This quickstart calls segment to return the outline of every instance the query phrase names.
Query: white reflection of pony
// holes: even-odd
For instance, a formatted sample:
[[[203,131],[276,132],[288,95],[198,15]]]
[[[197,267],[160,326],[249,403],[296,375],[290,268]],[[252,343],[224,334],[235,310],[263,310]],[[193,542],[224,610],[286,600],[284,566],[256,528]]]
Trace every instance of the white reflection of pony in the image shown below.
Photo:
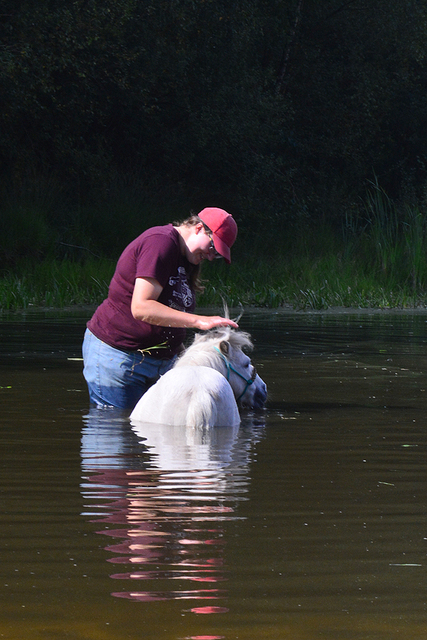
[[[224,426],[238,425],[240,421],[238,405],[253,408],[260,408],[264,405],[267,395],[266,385],[257,373],[248,356],[242,351],[253,347],[249,334],[224,327],[196,336],[192,344],[177,361],[173,368],[165,374],[142,396],[130,416],[131,422],[140,421],[152,423],[195,427]]]
[[[236,425],[211,428],[182,429],[172,425],[135,422],[131,425],[133,431],[150,454],[150,466],[165,471],[191,471],[189,484],[200,482],[201,478],[211,473],[221,472],[230,465],[235,463],[235,459],[238,455],[237,444],[241,425]],[[196,475],[197,470],[202,471],[195,482],[193,479]]]

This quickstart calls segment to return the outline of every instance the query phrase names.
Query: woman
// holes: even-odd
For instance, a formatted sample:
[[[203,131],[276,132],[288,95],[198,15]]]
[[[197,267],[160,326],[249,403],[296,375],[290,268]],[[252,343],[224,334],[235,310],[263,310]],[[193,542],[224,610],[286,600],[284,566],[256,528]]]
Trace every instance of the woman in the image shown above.
[[[219,208],[205,208],[198,214],[181,223],[155,227],[147,230],[126,247],[118,261],[109,289],[108,297],[98,308],[88,323],[83,344],[84,376],[88,385],[90,400],[95,405],[132,409],[143,394],[159,377],[172,367],[177,354],[182,350],[187,328],[206,330],[225,325],[238,326],[234,321],[220,316],[195,315],[195,292],[201,289],[199,282],[200,265],[203,261],[223,257],[230,264],[230,250],[236,238],[237,226],[231,215]]]

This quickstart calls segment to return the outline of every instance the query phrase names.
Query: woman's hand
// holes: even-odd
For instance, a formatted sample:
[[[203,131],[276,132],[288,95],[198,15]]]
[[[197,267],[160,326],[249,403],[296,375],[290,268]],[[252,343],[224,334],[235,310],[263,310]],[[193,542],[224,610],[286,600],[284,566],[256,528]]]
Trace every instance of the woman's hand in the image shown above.
[[[230,319],[217,316],[197,316],[197,320],[195,328],[206,331],[220,326],[230,326],[234,328],[238,328],[238,324],[234,321]]]

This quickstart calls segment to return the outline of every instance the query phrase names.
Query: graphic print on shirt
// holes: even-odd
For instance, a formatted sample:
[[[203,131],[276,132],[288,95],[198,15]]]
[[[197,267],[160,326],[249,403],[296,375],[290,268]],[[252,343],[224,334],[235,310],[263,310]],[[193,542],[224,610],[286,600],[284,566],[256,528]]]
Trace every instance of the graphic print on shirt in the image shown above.
[[[170,307],[178,310],[185,311],[193,305],[194,301],[194,294],[189,286],[186,272],[184,267],[178,267],[178,275],[169,277],[169,285],[172,289],[172,300],[169,300],[169,305]]]

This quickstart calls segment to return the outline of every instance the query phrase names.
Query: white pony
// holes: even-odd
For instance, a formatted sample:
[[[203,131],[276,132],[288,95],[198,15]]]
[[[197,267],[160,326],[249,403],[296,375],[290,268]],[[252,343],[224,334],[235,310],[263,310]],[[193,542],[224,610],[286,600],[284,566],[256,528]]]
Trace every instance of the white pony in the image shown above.
[[[226,327],[196,335],[191,346],[184,351],[171,370],[165,374],[142,396],[130,416],[131,422],[140,421],[159,424],[196,427],[233,426],[240,424],[238,405],[250,408],[260,408],[264,405],[267,395],[266,385],[257,373],[248,356],[242,350],[254,348],[249,334]]]

